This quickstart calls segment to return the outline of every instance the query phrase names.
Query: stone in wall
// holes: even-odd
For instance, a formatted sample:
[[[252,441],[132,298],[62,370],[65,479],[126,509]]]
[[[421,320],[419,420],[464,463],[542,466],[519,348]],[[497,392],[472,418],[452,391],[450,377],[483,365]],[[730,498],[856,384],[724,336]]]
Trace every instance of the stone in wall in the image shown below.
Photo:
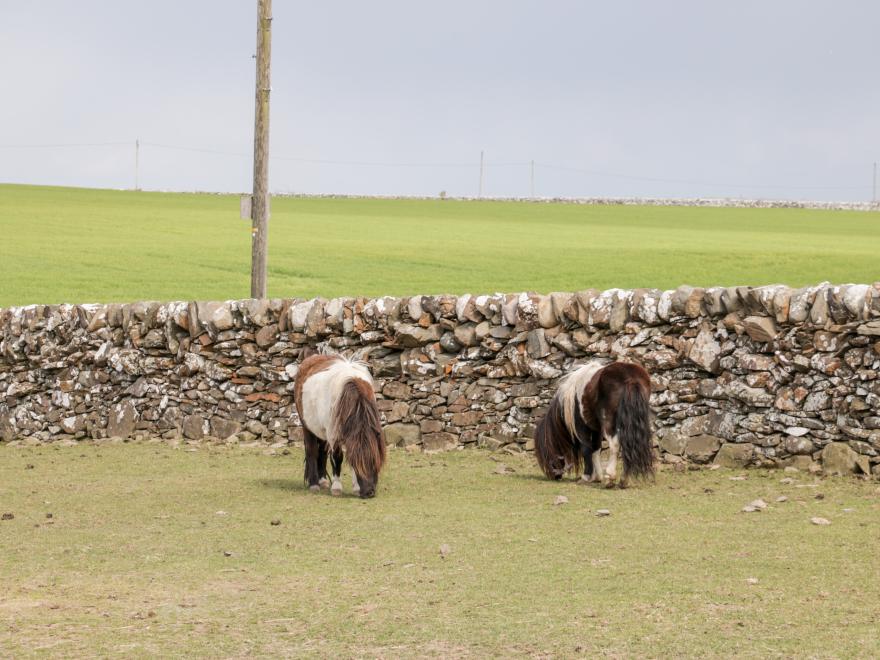
[[[651,289],[478,295],[440,295],[393,298],[286,299],[93,305],[38,305],[0,310],[0,439],[6,441],[151,436],[191,441],[285,442],[300,437],[292,395],[298,362],[316,349],[336,351],[366,360],[373,373],[389,444],[433,452],[463,445],[518,451],[530,449],[533,429],[555,391],[556,379],[590,358],[641,362],[653,376],[652,402],[658,453],[663,460],[736,465],[827,465],[828,472],[880,473],[880,284],[837,286],[825,283],[811,287],[683,287],[668,292]]]

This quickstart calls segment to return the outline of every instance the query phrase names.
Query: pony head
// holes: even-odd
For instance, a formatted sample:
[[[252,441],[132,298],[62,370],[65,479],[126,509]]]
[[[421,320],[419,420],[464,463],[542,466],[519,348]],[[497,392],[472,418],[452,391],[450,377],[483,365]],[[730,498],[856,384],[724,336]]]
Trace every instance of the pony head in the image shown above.
[[[535,455],[541,469],[549,479],[560,480],[568,470],[580,470],[581,457],[573,435],[566,425],[563,412],[564,404],[557,393],[551,401],[548,411],[538,424],[535,431]]]

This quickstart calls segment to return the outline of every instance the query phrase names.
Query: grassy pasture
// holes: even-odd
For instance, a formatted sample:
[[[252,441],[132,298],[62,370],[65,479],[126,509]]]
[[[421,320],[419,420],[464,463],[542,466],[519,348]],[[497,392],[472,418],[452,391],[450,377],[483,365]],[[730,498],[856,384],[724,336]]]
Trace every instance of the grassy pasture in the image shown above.
[[[0,523],[0,656],[180,656],[395,657],[595,657],[872,657],[880,646],[880,492],[874,483],[752,470],[740,481],[732,471],[660,472],[656,484],[612,491],[540,479],[529,458],[468,451],[426,456],[393,451],[376,500],[310,494],[301,483],[302,452],[272,456],[256,450],[210,447],[189,451],[160,444],[0,447],[0,512],[15,516]],[[764,512],[744,514],[739,509],[759,496],[770,504]],[[830,527],[810,524],[813,515],[829,519]],[[497,475],[499,459],[514,471]],[[557,495],[568,496],[568,504],[553,505]],[[596,517],[599,508],[610,509],[610,517]]]
[[[778,209],[737,209],[591,206],[423,200],[327,199],[275,198],[270,225],[269,294],[274,297],[448,293],[628,287],[672,288],[684,283],[703,286],[779,283],[798,285],[821,282],[870,282],[880,279],[880,213]],[[238,196],[129,192],[0,184],[0,306],[65,302],[243,298],[249,294],[250,224],[238,218]]]

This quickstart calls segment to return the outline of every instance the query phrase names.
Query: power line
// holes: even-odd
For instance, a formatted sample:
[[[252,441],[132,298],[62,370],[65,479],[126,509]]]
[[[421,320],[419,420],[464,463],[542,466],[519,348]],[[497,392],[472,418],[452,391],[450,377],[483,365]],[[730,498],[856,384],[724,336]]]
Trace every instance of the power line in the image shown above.
[[[38,149],[47,148],[79,148],[100,147],[123,146],[130,146],[131,142],[104,142],[102,143],[68,143],[46,144],[0,144],[0,148],[5,149],[30,149],[34,148]]]
[[[398,167],[427,168],[472,168],[477,169],[481,166],[476,163],[463,162],[455,163],[395,162],[367,161],[356,161],[300,158],[287,156],[273,156],[279,160],[317,164],[387,167],[391,168]],[[491,163],[485,162],[483,167],[511,167],[526,166],[528,162],[503,162]]]
[[[271,155],[269,159],[312,164],[341,165],[387,167],[391,168],[395,167],[432,168],[440,167],[449,168],[478,168],[479,164],[464,162],[405,162],[340,160],[334,159],[314,159],[281,155]],[[146,142],[141,142],[141,146],[146,146],[156,148],[237,157],[251,158],[252,154],[195,147],[171,145]],[[516,162],[485,163],[484,167],[515,167],[529,165],[528,161]]]
[[[499,168],[518,167],[529,168],[531,179],[536,168],[585,174],[591,176],[652,183],[674,184],[734,189],[826,190],[873,191],[874,185],[833,186],[825,185],[803,185],[728,183],[713,181],[671,178],[627,174],[533,161],[484,162],[482,168]],[[473,162],[429,162],[349,160],[304,158],[284,155],[271,155],[269,160],[319,165],[395,168],[438,168],[479,169],[481,164]],[[207,154],[211,155],[252,159],[252,153],[229,151],[199,147],[139,141],[140,147]],[[55,148],[130,147],[132,142],[98,142],[92,143],[20,144],[0,144],[0,149],[48,149]]]
[[[241,152],[231,152],[212,149],[194,147],[171,145],[162,144],[147,142],[141,142],[141,146],[149,147],[168,150],[184,151],[236,157],[252,158],[252,154]]]
[[[597,176],[647,182],[671,183],[729,188],[765,188],[770,189],[779,188],[786,189],[819,190],[825,189],[832,190],[864,190],[869,186],[801,186],[757,184],[720,183],[696,180],[677,179],[637,176],[606,172],[542,163],[535,164],[548,169],[576,172]]]

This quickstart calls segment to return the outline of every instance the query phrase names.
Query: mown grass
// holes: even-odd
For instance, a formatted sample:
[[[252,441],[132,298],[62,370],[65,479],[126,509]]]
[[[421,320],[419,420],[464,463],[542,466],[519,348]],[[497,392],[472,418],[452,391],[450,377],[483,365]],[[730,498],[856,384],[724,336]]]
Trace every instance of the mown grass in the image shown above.
[[[781,472],[751,471],[739,482],[729,470],[659,474],[656,484],[615,491],[541,480],[529,458],[470,451],[417,456],[395,450],[374,501],[309,494],[301,482],[301,450],[277,457],[246,449],[204,448],[192,452],[157,444],[61,447],[0,447],[0,510],[15,517],[0,522],[0,648],[3,656],[47,655],[369,657],[569,656],[710,657],[870,657],[880,648],[880,495],[876,484],[842,479],[817,480],[801,472],[787,485]],[[739,509],[759,496],[771,504],[763,513],[743,514]],[[828,518],[831,526],[810,525],[812,515]],[[516,471],[495,475],[500,459]],[[568,496],[568,504],[554,505],[556,495]],[[599,508],[610,509],[610,517],[596,517]]]
[[[270,225],[269,295],[273,297],[418,294],[629,287],[673,288],[683,283],[702,286],[783,283],[797,286],[820,282],[872,282],[880,278],[880,213],[778,209],[738,209],[589,206],[503,202],[471,202],[426,200],[322,199],[275,198]],[[239,219],[238,196],[131,192],[9,185],[0,185],[0,306],[35,303],[240,298],[249,296],[250,226]]]

